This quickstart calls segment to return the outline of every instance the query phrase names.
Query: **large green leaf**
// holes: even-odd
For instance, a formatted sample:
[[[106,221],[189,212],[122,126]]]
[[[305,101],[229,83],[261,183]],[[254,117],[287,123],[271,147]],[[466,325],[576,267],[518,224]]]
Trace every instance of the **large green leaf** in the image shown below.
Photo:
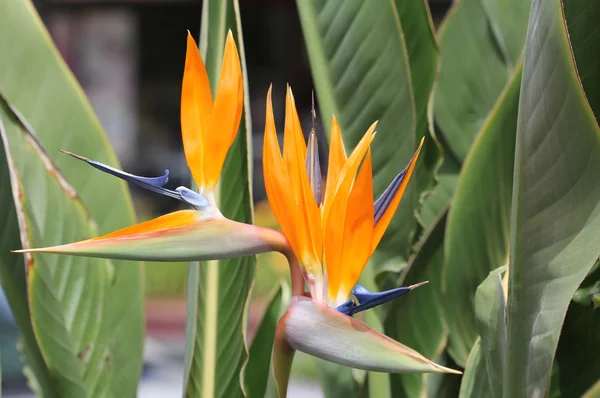
[[[509,295],[507,308],[508,344],[504,377],[504,397],[543,395],[547,388],[559,335],[569,303],[575,291],[588,273],[598,257],[600,249],[596,243],[600,234],[600,187],[597,176],[600,169],[600,131],[582,88],[572,55],[560,0],[535,0],[532,7],[526,45],[519,110],[513,193],[513,209],[511,222]],[[586,62],[593,62],[596,55],[576,60],[583,71]],[[582,40],[586,37],[571,37],[572,40]]]
[[[457,363],[464,366],[473,344],[478,336],[475,322],[474,305],[475,291],[491,270],[498,268],[508,262],[508,247],[515,140],[521,72],[520,66],[513,77],[511,83],[502,94],[479,133],[463,165],[450,212],[446,231],[444,277],[443,283],[444,301],[444,312],[449,330],[449,352]]]
[[[242,372],[248,356],[246,337],[246,308],[255,272],[256,257],[241,258],[190,264],[188,283],[185,374],[185,397],[236,397],[245,395]],[[250,119],[248,89],[238,0],[217,1],[213,0],[203,3],[200,47],[211,84],[212,92],[216,93],[226,36],[229,29],[233,32],[238,46],[244,73],[244,89],[245,95],[244,120],[226,159],[221,176],[217,194],[218,207],[224,215],[230,219],[252,224],[252,207],[249,148],[251,123]]]
[[[65,397],[89,397],[111,395],[110,375],[109,318],[108,310],[110,290],[110,279],[113,273],[112,265],[107,260],[85,259],[75,259],[71,257],[25,254],[25,265],[30,313],[34,333],[58,394]],[[33,133],[6,102],[1,102],[0,107],[0,131],[14,195],[22,248],[90,238],[95,232],[94,224],[72,187],[46,153]]]
[[[72,151],[117,167],[118,162],[102,129],[83,93],[51,41],[49,35],[29,0],[16,0],[0,3],[0,50],[3,66],[0,70],[0,90],[23,114],[37,133],[41,146],[45,148],[50,159],[55,162],[87,208],[90,216],[97,225],[99,233],[107,233],[134,223],[135,218],[131,201],[126,185],[118,179],[92,172],[56,150],[60,148]],[[111,290],[111,318],[112,344],[114,351],[110,366],[114,373],[112,381],[113,389],[119,396],[132,397],[136,395],[138,380],[141,372],[144,332],[141,263],[114,261],[116,268]]]
[[[441,287],[441,278],[443,262],[443,246],[447,211],[443,210],[439,219],[435,220],[424,236],[423,243],[402,273],[399,285],[410,285],[427,280],[430,282],[413,294],[407,295],[394,301],[390,308],[385,323],[386,332],[391,336],[418,351],[428,358],[438,360],[446,344],[447,332],[442,310]],[[390,375],[392,388],[392,396],[397,397],[405,396],[409,397],[426,395],[427,379],[432,375],[414,374],[402,374],[400,375]]]
[[[452,8],[439,31],[438,39],[441,51],[441,68],[435,91],[435,118],[449,146],[459,160],[464,160],[475,138],[488,118],[504,88],[511,80],[524,44],[530,0],[461,0]]]
[[[417,114],[408,53],[402,24],[395,3],[391,1],[374,4],[360,0],[346,0],[341,8],[337,0],[299,0],[297,3],[324,125],[329,129],[332,115],[336,117],[340,125],[347,148],[352,149],[374,121],[379,120],[377,137],[371,146],[373,153],[374,189],[376,195],[381,194],[394,177],[410,159],[416,147]],[[407,259],[412,238],[416,225],[413,214],[417,201],[417,194],[414,184],[410,184],[395,216],[380,245],[382,251]],[[428,97],[428,88],[424,87],[419,92],[420,108],[422,112],[422,125],[425,126],[425,109]],[[421,23],[428,23],[426,14],[415,15],[412,27],[415,32],[426,32]],[[432,79],[424,76],[420,81],[426,86],[431,85]],[[422,67],[425,73],[430,70],[430,62],[424,61]],[[407,4],[403,13],[411,14],[412,4]],[[431,40],[423,37],[429,49]],[[386,261],[374,261],[375,266]],[[431,72],[435,73],[435,63]]]

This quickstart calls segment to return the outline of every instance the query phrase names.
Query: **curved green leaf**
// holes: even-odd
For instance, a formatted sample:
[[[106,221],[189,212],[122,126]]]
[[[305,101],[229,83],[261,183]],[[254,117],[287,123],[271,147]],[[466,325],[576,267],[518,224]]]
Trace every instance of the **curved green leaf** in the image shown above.
[[[92,397],[109,395],[111,390],[110,377],[110,355],[109,312],[110,280],[113,274],[112,264],[104,260],[67,258],[60,256],[43,257],[37,254],[24,254],[31,322],[36,339],[58,394],[65,397]],[[2,139],[14,194],[16,208],[20,210],[18,221],[22,247],[28,247],[82,239],[92,236],[96,231],[93,223],[72,187],[46,153],[33,133],[6,103],[0,102],[0,135]]]
[[[35,130],[42,147],[46,149],[48,156],[61,170],[89,211],[89,215],[97,224],[99,233],[106,233],[135,223],[135,216],[126,184],[112,177],[93,174],[94,183],[90,183],[90,172],[56,150],[60,148],[73,151],[118,168],[118,163],[105,134],[84,94],[54,46],[43,24],[29,0],[17,0],[0,3],[0,36],[4,38],[0,44],[3,66],[0,70],[0,90],[10,103],[17,107]],[[112,381],[113,390],[120,396],[131,397],[136,396],[138,380],[141,374],[144,333],[142,276],[140,263],[114,261],[116,268],[111,290],[111,344],[114,349],[111,367],[115,372]]]
[[[443,210],[439,219],[435,220],[424,236],[422,245],[403,271],[398,285],[412,284],[427,280],[430,282],[421,289],[418,294],[406,296],[394,301],[390,306],[388,315],[385,322],[386,331],[389,335],[420,352],[426,357],[438,360],[446,344],[447,332],[442,310],[441,285],[441,278],[443,262],[443,245],[447,211]],[[393,397],[399,397],[404,396],[409,397],[426,395],[428,375],[410,374],[390,375]]]
[[[458,159],[464,160],[476,136],[483,126],[504,88],[511,80],[524,44],[530,0],[461,0],[451,9],[441,27],[438,36],[441,52],[441,68],[435,91],[435,118],[450,148]]]
[[[255,273],[256,257],[240,258],[189,264],[188,289],[186,325],[185,396],[191,398],[200,397],[238,397],[244,395],[244,368],[248,359],[248,349],[246,339],[246,308]],[[225,217],[252,225],[252,207],[249,148],[250,144],[250,108],[248,85],[238,0],[218,1],[210,0],[203,3],[200,47],[211,84],[212,92],[216,92],[225,40],[228,30],[232,30],[238,46],[244,75],[244,121],[228,154],[222,171],[217,194],[219,208]]]
[[[513,192],[513,210],[511,223],[509,292],[507,316],[508,324],[508,347],[504,377],[504,397],[543,395],[547,388],[558,339],[568,306],[575,291],[588,273],[600,253],[597,240],[600,235],[600,187],[597,176],[600,169],[600,130],[583,92],[572,55],[560,1],[534,0],[532,8],[526,46],[519,111]],[[595,59],[591,57],[578,60],[581,64]]]
[[[464,366],[473,344],[479,335],[475,326],[474,300],[476,289],[491,271],[507,263],[514,155],[521,70],[520,66],[512,79],[511,83],[502,94],[478,135],[466,159],[462,169],[449,215],[446,232],[444,276],[443,284],[444,298],[444,312],[449,330],[449,352],[457,363]]]
[[[378,134],[371,146],[373,154],[374,188],[376,195],[380,195],[399,171],[401,166],[409,161],[416,147],[416,133],[417,119],[414,90],[411,80],[411,69],[402,24],[395,3],[391,1],[374,4],[360,0],[346,0],[342,8],[336,0],[298,0],[297,4],[324,125],[329,132],[332,114],[336,117],[340,125],[347,148],[353,148],[374,121],[379,120],[377,128]],[[407,259],[410,245],[416,224],[413,215],[417,200],[415,185],[410,183],[394,218],[379,246],[384,252]],[[420,22],[427,21],[426,14],[419,14],[411,28],[418,32],[425,32]],[[420,110],[425,109],[429,90],[425,86],[419,94]],[[431,78],[424,75],[420,82],[431,85]],[[430,64],[424,60],[422,66],[426,74]],[[422,118],[424,127],[426,112],[422,111]],[[425,39],[429,49],[431,40]],[[424,131],[419,133],[419,137],[425,135]],[[384,261],[374,261],[375,265]]]

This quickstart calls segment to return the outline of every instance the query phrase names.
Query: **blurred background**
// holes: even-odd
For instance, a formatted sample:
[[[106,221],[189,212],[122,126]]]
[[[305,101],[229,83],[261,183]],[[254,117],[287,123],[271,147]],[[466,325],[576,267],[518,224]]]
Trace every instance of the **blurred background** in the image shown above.
[[[185,56],[186,34],[187,29],[198,39],[202,5],[200,0],[38,0],[33,2],[66,62],[82,86],[111,140],[123,169],[134,174],[154,176],[170,170],[170,187],[189,185],[190,175],[184,157],[179,124],[180,87]],[[265,200],[261,163],[262,139],[264,123],[264,102],[268,87],[272,82],[277,125],[283,125],[283,105],[286,83],[292,86],[305,131],[309,131],[312,83],[311,74],[295,2],[290,0],[241,0],[240,5],[243,25],[252,114],[254,199],[256,224],[273,227],[276,223]],[[185,297],[187,263],[146,263],[146,310],[147,338],[144,373],[139,397],[181,397],[185,325]],[[3,392],[7,397],[29,397],[15,344],[19,332],[11,324],[9,311],[0,288],[0,315],[8,325],[0,328],[0,348],[2,352]],[[250,338],[254,326],[262,315],[265,301],[281,278],[287,278],[287,263],[279,253],[260,256],[250,315]],[[322,396],[312,360],[297,353],[290,385],[290,397]],[[130,187],[139,221],[149,219],[176,209],[179,203],[166,197]],[[451,0],[429,0],[431,11],[436,27],[450,5]],[[317,133],[325,137],[317,119]]]

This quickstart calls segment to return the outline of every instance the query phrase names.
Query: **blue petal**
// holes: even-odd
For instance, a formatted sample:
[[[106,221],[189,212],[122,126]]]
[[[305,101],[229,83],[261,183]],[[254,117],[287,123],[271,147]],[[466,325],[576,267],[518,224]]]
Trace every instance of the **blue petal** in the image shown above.
[[[342,304],[337,307],[336,308],[337,311],[345,314],[352,317],[353,311],[356,308],[356,304],[353,299],[349,299],[349,300]]]
[[[417,284],[405,287],[401,287],[381,292],[372,292],[358,283],[351,292],[358,302],[358,304],[352,299],[349,300],[336,308],[338,311],[350,316],[352,316],[356,313],[370,309],[385,303],[407,293],[424,284],[429,283],[426,281]]]
[[[107,165],[64,150],[59,150],[62,152],[82,161],[101,171],[112,175],[145,189],[176,199],[181,200],[187,203],[194,205],[194,200],[189,200],[183,197],[183,196],[179,191],[175,191],[164,188],[168,181],[169,170],[165,170],[165,174],[158,177],[144,177],[138,176],[128,173],[122,171]]]
[[[188,203],[198,209],[202,209],[210,206],[210,202],[202,195],[188,188],[182,186],[175,189],[180,195],[182,200]]]
[[[383,215],[388,207],[406,175],[407,169],[405,168],[396,176],[388,187],[384,192],[377,200],[374,204],[374,223],[377,224],[377,223]]]

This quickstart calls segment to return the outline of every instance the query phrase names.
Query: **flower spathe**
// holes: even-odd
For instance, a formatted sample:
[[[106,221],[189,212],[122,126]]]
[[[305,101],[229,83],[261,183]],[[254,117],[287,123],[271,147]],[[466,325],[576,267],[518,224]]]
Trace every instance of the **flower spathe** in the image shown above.
[[[399,174],[377,202],[373,203],[372,163],[370,145],[375,137],[376,122],[371,125],[351,154],[347,156],[343,143],[341,131],[336,119],[332,120],[329,162],[325,190],[319,203],[320,180],[315,182],[314,172],[310,172],[316,158],[316,147],[314,133],[309,139],[309,147],[305,144],[291,89],[288,88],[286,96],[286,112],[284,132],[283,155],[280,150],[274,121],[270,89],[267,95],[263,163],[267,195],[275,216],[279,222],[300,264],[314,302],[324,302],[333,307],[341,306],[349,299],[350,294],[367,262],[379,243],[400,201],[415,166],[423,140],[406,168]],[[402,294],[399,290],[396,295]]]

